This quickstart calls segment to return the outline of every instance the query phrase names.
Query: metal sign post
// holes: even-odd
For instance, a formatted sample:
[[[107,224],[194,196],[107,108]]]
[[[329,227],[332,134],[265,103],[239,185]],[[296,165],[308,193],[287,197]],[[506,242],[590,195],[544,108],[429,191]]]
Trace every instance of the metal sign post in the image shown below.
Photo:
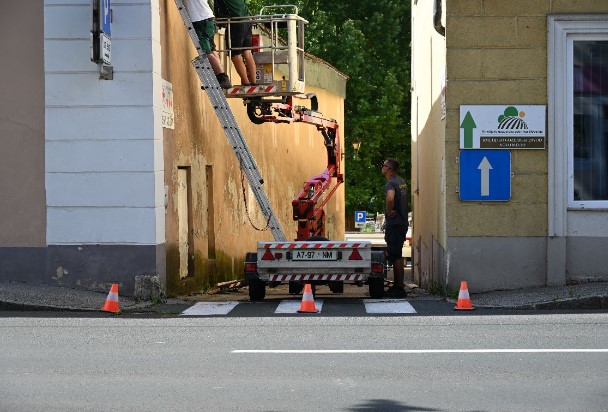
[[[98,64],[100,71],[100,78],[106,80],[113,80],[113,68],[111,65],[111,23],[112,19],[111,4],[111,0],[92,0],[92,16],[91,43],[91,61]]]

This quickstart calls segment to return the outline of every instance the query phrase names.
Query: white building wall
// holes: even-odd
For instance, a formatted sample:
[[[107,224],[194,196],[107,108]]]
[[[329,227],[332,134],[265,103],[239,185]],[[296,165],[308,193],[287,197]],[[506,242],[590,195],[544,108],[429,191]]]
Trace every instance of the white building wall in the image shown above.
[[[164,173],[161,117],[162,101],[160,95],[160,37],[158,0],[138,1],[123,0],[112,2],[112,52],[113,80],[100,80],[97,65],[90,61],[91,0],[45,0],[45,114],[47,217],[47,241],[48,245],[75,244],[120,244],[151,245],[164,243]]]

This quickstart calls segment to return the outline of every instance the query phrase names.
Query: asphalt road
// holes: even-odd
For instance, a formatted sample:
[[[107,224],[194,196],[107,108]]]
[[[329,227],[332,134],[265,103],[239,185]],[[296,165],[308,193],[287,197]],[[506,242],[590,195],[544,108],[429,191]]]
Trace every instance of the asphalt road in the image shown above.
[[[361,317],[172,318],[164,319],[46,317],[6,317],[0,319],[0,411],[77,411],[124,410],[135,411],[234,410],[271,411],[275,410],[414,411],[464,410],[468,411],[499,410],[608,411],[608,314],[576,314],[471,316]]]

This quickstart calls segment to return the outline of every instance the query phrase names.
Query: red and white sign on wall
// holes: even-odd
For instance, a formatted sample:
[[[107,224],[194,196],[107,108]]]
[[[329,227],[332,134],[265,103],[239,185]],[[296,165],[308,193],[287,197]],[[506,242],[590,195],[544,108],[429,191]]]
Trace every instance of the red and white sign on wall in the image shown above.
[[[173,97],[172,84],[162,78],[162,127],[167,128],[174,129],[174,118],[173,101]]]

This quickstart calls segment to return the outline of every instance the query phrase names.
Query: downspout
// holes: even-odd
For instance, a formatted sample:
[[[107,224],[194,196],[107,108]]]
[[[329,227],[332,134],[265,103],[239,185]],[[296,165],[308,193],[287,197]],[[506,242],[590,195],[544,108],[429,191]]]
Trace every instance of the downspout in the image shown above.
[[[441,35],[445,37],[445,27],[443,27],[441,23],[442,15],[442,0],[435,0],[434,5],[433,23],[434,25],[435,30]]]

